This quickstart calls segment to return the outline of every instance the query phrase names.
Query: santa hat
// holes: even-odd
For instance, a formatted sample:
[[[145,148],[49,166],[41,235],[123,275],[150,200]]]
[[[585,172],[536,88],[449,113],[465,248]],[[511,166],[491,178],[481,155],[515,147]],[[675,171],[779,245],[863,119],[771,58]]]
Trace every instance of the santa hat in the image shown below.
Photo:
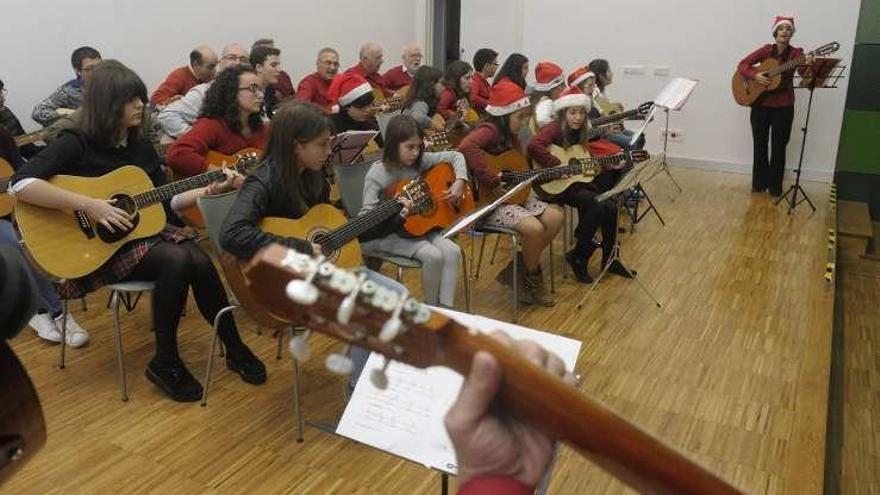
[[[528,97],[520,86],[513,82],[508,80],[502,80],[492,87],[488,104],[486,108],[487,113],[494,116],[502,116],[510,114],[516,111],[530,106],[530,101]]]
[[[782,16],[776,16],[773,26],[772,31],[774,34],[778,28],[782,25],[789,25],[792,30],[792,35],[795,31],[794,17]]]
[[[342,107],[349,105],[362,96],[372,92],[372,88],[368,82],[361,76],[352,72],[348,72],[335,76],[328,89],[328,98],[332,104],[337,104]]]
[[[584,107],[588,112],[591,107],[591,99],[576,86],[567,88],[553,103],[553,110],[555,114],[569,107]]]
[[[535,70],[536,83],[533,88],[538,91],[549,91],[553,88],[564,82],[563,69],[559,66],[551,62],[542,62],[536,63]]]
[[[569,87],[575,87],[583,83],[587,79],[591,77],[595,79],[595,74],[585,67],[580,67],[574,71],[568,76],[567,81]]]

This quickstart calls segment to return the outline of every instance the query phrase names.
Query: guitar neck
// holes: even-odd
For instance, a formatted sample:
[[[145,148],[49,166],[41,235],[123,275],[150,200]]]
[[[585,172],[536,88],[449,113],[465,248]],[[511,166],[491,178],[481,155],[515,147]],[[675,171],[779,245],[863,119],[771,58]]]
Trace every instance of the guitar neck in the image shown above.
[[[321,245],[331,251],[342,247],[349,242],[355,239],[365,232],[378,225],[394,215],[400,213],[403,207],[396,197],[381,203],[375,208],[362,215],[355,218],[338,228],[333,230],[325,235],[320,241]]]
[[[767,77],[773,77],[784,72],[792,69],[804,63],[808,54],[805,54],[790,60],[782,64],[771,70],[767,71]]]
[[[594,119],[590,121],[593,126],[599,126],[603,125],[617,122],[631,118],[640,114],[640,110],[637,108],[626,111],[612,114],[607,116]]]
[[[4,194],[7,193],[9,184],[11,180],[11,177],[3,177],[5,178],[0,178],[0,194]]]
[[[215,169],[192,177],[169,183],[165,185],[133,196],[134,201],[139,208],[167,201],[176,195],[197,188],[206,186],[213,182],[223,179],[224,175],[222,169]],[[237,166],[231,168],[238,170]]]
[[[579,158],[577,163],[557,166],[551,168],[514,171],[502,171],[502,181],[509,184],[516,184],[529,179],[534,176],[539,176],[537,182],[543,182],[555,180],[568,176],[581,175],[587,174],[592,167],[599,166],[606,166],[615,165],[625,158],[623,153],[604,157],[593,157]]]

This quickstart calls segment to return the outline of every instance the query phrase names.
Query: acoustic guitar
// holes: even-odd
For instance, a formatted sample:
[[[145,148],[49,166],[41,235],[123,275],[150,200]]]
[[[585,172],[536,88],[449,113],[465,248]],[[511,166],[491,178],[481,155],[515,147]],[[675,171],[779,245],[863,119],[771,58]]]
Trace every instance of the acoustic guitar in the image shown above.
[[[556,145],[551,145],[549,151],[565,165],[550,168],[538,169],[528,172],[541,175],[533,184],[536,191],[544,199],[553,200],[575,183],[590,183],[605,169],[621,168],[621,163],[630,160],[637,162],[646,161],[650,156],[646,151],[640,150],[632,151],[629,156],[624,153],[601,157],[591,157],[588,151],[581,145],[574,145],[566,149]]]
[[[499,171],[501,174],[501,182],[511,186],[528,179],[528,177],[520,179],[521,174],[531,171],[526,157],[516,149],[512,149],[498,155],[494,155],[484,151],[483,156],[492,169]],[[489,204],[499,198],[504,192],[497,189],[490,189],[486,187],[480,187],[478,190],[478,205],[483,206]],[[513,195],[506,200],[504,204],[519,205],[525,203],[529,196],[530,191],[527,187]]]
[[[216,170],[230,165],[235,164],[241,160],[248,159],[256,160],[262,156],[262,150],[248,147],[241,150],[233,155],[227,155],[213,150],[208,152],[206,156],[206,161],[208,165],[208,170]],[[185,224],[200,230],[205,230],[205,223],[200,211],[196,206],[192,206],[183,210],[177,212],[178,216],[183,220]],[[175,176],[175,179],[183,178]]]
[[[775,90],[780,86],[783,73],[803,64],[806,60],[808,55],[823,56],[836,52],[840,46],[838,42],[831,42],[820,47],[813,51],[790,60],[781,64],[774,58],[769,58],[752,68],[759,73],[764,73],[770,80],[770,84],[764,86],[753,79],[748,79],[739,73],[738,69],[733,72],[731,86],[734,99],[740,106],[752,106],[765,93]]]
[[[42,141],[51,135],[49,128],[40,130],[18,136],[14,137],[14,139],[16,146],[20,147],[40,141]]]
[[[95,225],[84,211],[63,211],[37,206],[21,201],[16,204],[15,215],[25,246],[34,262],[48,274],[61,279],[70,279],[84,276],[96,270],[106,262],[126,243],[158,234],[168,221],[162,204],[177,194],[206,185],[225,178],[221,170],[213,170],[156,188],[144,170],[135,166],[124,166],[100,177],[83,177],[63,175],[55,175],[48,182],[60,188],[93,198],[117,200],[114,206],[128,212],[134,227],[127,231],[111,231],[102,225]],[[232,168],[245,172],[259,163],[258,158],[242,158]]]
[[[426,205],[422,212],[408,216],[404,224],[404,228],[410,235],[421,236],[436,228],[444,229],[452,225],[463,216],[474,210],[475,204],[472,192],[468,184],[464,185],[464,193],[458,204],[454,205],[447,200],[443,199],[443,192],[453,185],[456,178],[452,166],[448,163],[439,163],[421,175],[421,180],[430,198],[430,203]],[[407,188],[410,181],[402,180],[389,188],[389,196],[397,196]]]
[[[14,173],[14,170],[10,164],[4,159],[0,158],[0,217],[4,217],[12,213],[15,202],[15,198],[7,193],[10,181]]]
[[[617,112],[612,111],[609,115],[590,120],[591,124],[593,127],[606,125],[630,119],[644,119],[650,112],[653,105],[653,101],[649,101],[641,104],[636,108],[629,110]]]
[[[479,351],[490,352],[497,360],[504,374],[496,409],[525,420],[570,446],[596,464],[636,490],[645,493],[700,495],[734,495],[741,491],[632,423],[600,402],[578,391],[489,336],[469,329],[455,320],[433,311],[416,300],[347,271],[319,258],[315,259],[279,245],[271,245],[257,254],[246,270],[248,283],[263,305],[310,329],[367,349],[418,368],[445,366],[467,377],[474,355]],[[376,383],[383,384],[378,369]]]

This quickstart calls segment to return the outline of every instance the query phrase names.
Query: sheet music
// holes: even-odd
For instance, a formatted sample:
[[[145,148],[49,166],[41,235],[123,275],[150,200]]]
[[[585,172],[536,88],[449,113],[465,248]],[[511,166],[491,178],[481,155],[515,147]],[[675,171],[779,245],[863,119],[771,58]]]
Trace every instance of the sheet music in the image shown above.
[[[654,105],[674,110],[680,110],[684,105],[692,92],[698,83],[698,81],[685,78],[675,78],[668,83],[654,100]]]
[[[460,220],[454,225],[447,229],[443,234],[444,238],[449,239],[465,228],[479,220],[488,214],[522,189],[529,186],[539,175],[535,175],[525,181],[521,182],[490,204],[473,212]]]
[[[613,188],[597,196],[596,200],[600,202],[604,201],[630,188],[635,186],[642,180],[641,176],[644,171],[651,163],[660,163],[665,156],[662,152],[653,156],[648,160],[634,164],[633,168],[624,175]]]
[[[389,383],[388,388],[383,391],[376,388],[368,378],[372,370],[382,368],[384,357],[374,353],[370,356],[337,428],[338,434],[423,465],[452,474],[457,472],[454,450],[443,425],[443,418],[457,396],[464,379],[455,372],[446,368],[434,367],[424,370],[393,361],[386,371]],[[580,341],[496,320],[440,308],[433,308],[467,325],[484,332],[501,329],[517,339],[529,338],[560,356],[568,369],[574,369],[581,346]]]

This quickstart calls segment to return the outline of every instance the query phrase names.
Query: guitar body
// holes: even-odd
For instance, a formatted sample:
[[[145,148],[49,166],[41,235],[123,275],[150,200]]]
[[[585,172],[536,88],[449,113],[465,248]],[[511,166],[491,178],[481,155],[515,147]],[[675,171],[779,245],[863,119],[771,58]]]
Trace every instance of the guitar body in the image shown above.
[[[206,156],[209,170],[232,165],[242,156],[262,156],[262,150],[250,147],[241,150],[234,155],[228,155],[215,151],[209,151]],[[205,223],[200,211],[195,205],[178,212],[178,216],[183,220],[185,224],[200,230],[205,230]]]
[[[329,204],[319,204],[314,206],[302,217],[296,220],[277,217],[266,217],[260,223],[260,229],[266,232],[285,237],[294,237],[318,243],[321,237],[329,232],[346,224],[347,220],[341,211]],[[322,253],[333,263],[347,268],[355,268],[363,265],[363,257],[360,246],[357,240],[353,240],[335,251]]]
[[[536,190],[543,198],[552,199],[561,194],[571,186],[576,183],[589,183],[593,181],[595,177],[594,175],[584,175],[578,174],[568,178],[555,180],[534,185]],[[575,145],[565,148],[555,145],[551,145],[549,151],[565,165],[572,159],[583,159],[591,157],[589,153],[582,145]]]
[[[0,158],[0,217],[6,216],[12,213],[14,207],[15,201],[14,197],[6,193],[8,187],[8,183],[14,172],[13,168],[11,166],[5,159]]]
[[[498,155],[493,155],[484,151],[484,157],[491,167],[499,171],[525,171],[530,169],[528,161],[524,155],[517,150],[513,149]],[[529,198],[530,188],[524,188],[506,200],[505,204],[521,205]],[[480,190],[478,205],[481,206],[492,202],[500,197],[495,191],[484,188]]]
[[[456,208],[448,201],[442,199],[443,191],[447,190],[456,180],[452,166],[447,163],[440,163],[429,170],[422,176],[422,180],[426,183],[432,199],[430,207],[426,213],[408,216],[403,226],[407,232],[415,236],[421,236],[436,228],[444,229],[452,225],[463,216],[474,210],[475,206],[474,198],[470,187],[466,184],[463,196]],[[390,188],[390,197],[402,193],[409,180],[402,180]]]
[[[768,86],[763,86],[753,79],[748,79],[741,75],[737,69],[733,75],[731,84],[733,96],[736,102],[742,106],[752,106],[764,92],[775,90],[781,83],[782,75],[779,74],[770,78],[771,82]],[[775,59],[769,58],[754,68],[758,73],[769,71],[779,66],[779,62]]]
[[[65,279],[79,278],[95,271],[105,263],[126,243],[158,234],[166,224],[166,214],[161,204],[152,204],[135,212],[134,229],[117,240],[102,239],[95,224],[89,229],[83,229],[72,211],[62,211],[36,206],[22,201],[16,205],[15,216],[25,245],[33,261],[45,272],[55,277]],[[130,196],[154,189],[152,182],[143,170],[135,166],[125,166],[100,177],[83,177],[60,175],[51,178],[48,182],[60,188],[94,198],[105,199],[121,196]]]

